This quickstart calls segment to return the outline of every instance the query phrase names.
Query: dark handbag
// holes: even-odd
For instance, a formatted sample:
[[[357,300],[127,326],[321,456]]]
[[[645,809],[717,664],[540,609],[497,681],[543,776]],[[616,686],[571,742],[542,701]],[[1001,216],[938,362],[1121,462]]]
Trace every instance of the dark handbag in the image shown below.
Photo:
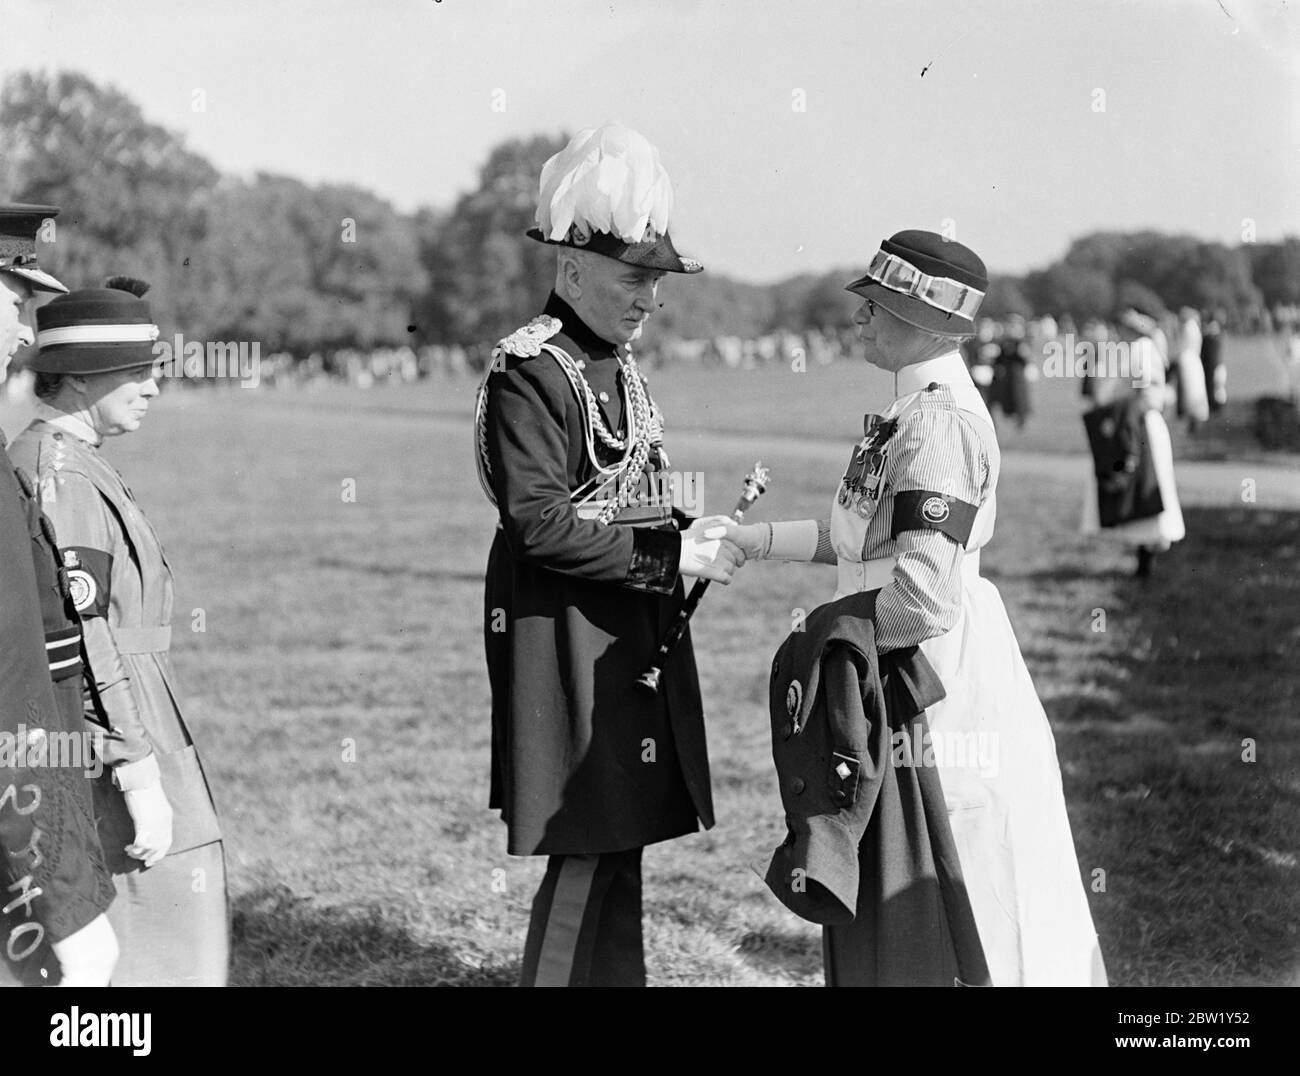
[[[1159,515],[1164,509],[1145,425],[1145,405],[1136,395],[1092,409],[1083,416],[1093,457],[1097,486],[1099,523],[1104,528]]]

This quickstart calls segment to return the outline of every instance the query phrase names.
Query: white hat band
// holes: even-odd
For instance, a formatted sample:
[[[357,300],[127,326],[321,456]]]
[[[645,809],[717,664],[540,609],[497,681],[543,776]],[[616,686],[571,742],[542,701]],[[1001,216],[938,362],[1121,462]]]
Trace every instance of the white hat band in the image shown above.
[[[160,331],[158,325],[137,323],[71,326],[42,330],[37,333],[37,344],[39,348],[67,344],[99,344],[152,342],[158,339]]]
[[[877,252],[868,269],[868,276],[882,286],[894,291],[914,297],[943,312],[973,318],[984,296],[984,292],[970,287],[950,278],[930,276],[903,259],[882,250]]]

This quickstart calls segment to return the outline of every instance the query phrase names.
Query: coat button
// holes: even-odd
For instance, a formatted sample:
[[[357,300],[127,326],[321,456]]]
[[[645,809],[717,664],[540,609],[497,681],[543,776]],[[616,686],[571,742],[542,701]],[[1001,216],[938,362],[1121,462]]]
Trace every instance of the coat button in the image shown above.
[[[781,735],[783,739],[788,739],[793,733],[793,724],[788,722],[781,727]]]
[[[795,776],[790,783],[790,789],[795,794],[801,794],[805,787],[805,783],[803,779]]]
[[[843,802],[847,797],[847,793],[842,789],[838,789],[834,791],[833,796],[836,801]]]

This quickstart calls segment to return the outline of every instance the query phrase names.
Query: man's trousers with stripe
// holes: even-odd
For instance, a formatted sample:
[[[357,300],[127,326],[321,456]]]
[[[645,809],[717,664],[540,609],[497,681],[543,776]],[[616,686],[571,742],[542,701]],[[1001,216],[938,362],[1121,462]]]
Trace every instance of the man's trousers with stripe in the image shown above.
[[[521,972],[520,986],[644,986],[646,981],[642,929],[641,847],[627,851],[594,855],[558,855],[549,857],[547,871],[534,901]]]

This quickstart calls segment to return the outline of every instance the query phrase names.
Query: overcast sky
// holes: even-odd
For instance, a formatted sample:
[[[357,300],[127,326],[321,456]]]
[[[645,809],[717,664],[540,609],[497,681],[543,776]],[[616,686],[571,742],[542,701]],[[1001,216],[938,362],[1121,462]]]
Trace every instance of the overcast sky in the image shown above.
[[[568,0],[0,0],[0,77],[18,69],[77,70],[118,87],[222,170],[247,176],[259,170],[368,187],[407,211],[421,204],[447,206],[470,187],[490,147],[509,136],[577,129],[616,119],[642,131],[659,147],[678,194],[672,229],[679,248],[719,270],[756,281],[865,262],[881,238],[904,227],[951,228],[996,270],[1020,272],[1061,255],[1070,238],[1091,230],[1153,228],[1240,243],[1244,218],[1254,221],[1260,241],[1300,232],[1300,5],[1294,0],[1117,0],[898,2],[767,0]],[[195,89],[204,91],[206,111],[194,112]]]

